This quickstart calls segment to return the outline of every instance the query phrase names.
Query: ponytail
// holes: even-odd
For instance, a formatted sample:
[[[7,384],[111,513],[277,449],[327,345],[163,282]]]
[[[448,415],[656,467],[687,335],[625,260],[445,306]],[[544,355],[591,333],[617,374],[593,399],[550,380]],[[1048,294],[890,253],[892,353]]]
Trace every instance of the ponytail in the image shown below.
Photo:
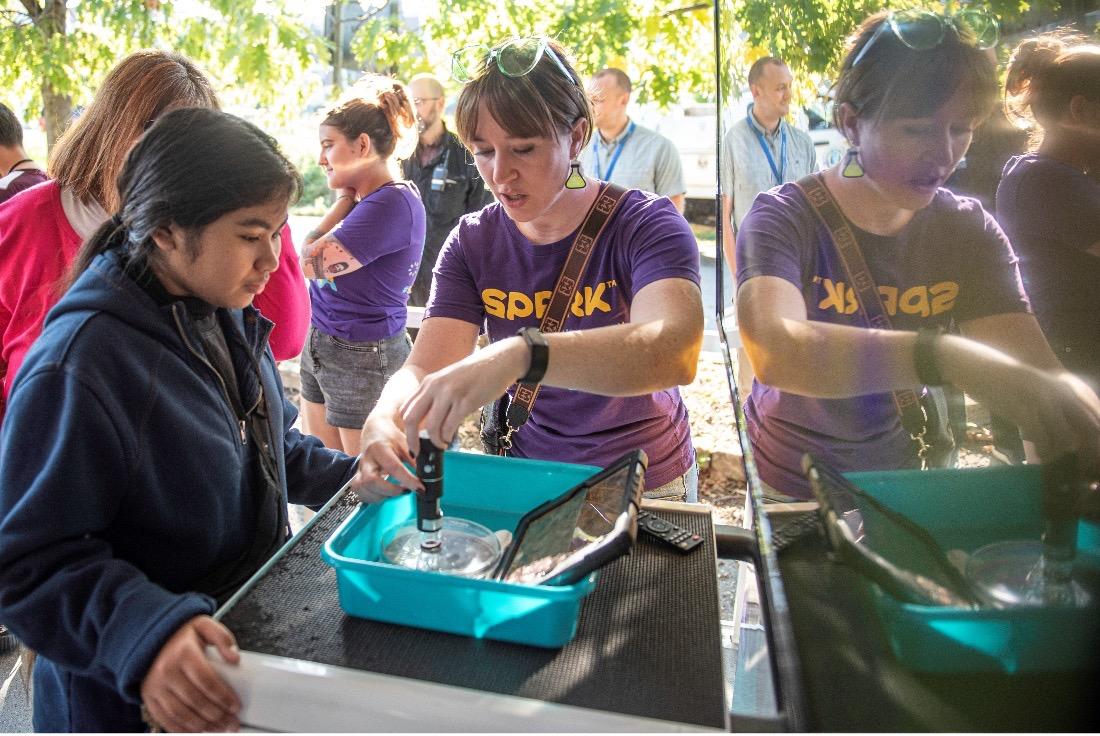
[[[389,78],[376,75],[369,75],[361,79],[352,86],[338,105],[327,112],[321,124],[337,128],[347,139],[352,140],[363,134],[367,134],[375,151],[383,159],[404,159],[411,155],[417,143],[416,120],[412,105],[403,85]]]
[[[1100,47],[1088,44],[1087,37],[1062,31],[1056,31],[1025,40],[1016,47],[1008,64],[1005,88],[1005,109],[1010,118],[1032,129],[1032,142],[1035,146],[1042,141],[1042,128],[1056,124],[1068,113],[1071,99],[1079,94],[1090,100],[1100,102]]]

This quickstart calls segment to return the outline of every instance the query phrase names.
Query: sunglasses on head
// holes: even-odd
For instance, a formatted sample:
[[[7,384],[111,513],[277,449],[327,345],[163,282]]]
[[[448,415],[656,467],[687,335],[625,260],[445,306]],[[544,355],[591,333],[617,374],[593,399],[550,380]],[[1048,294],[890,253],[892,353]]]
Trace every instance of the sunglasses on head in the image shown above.
[[[943,42],[947,29],[951,28],[962,42],[980,49],[994,48],[999,39],[999,27],[996,18],[984,10],[976,9],[964,9],[953,15],[943,15],[924,10],[912,9],[899,11],[891,11],[853,60],[851,67],[858,65],[868,51],[887,30],[891,31],[902,44],[913,50],[927,50],[937,47]]]
[[[567,79],[575,85],[580,86],[578,81],[568,70],[560,58],[549,45],[546,38],[533,36],[529,37],[509,39],[491,48],[482,44],[465,46],[452,54],[452,78],[461,83],[469,82],[483,74],[494,61],[501,74],[510,77],[521,77],[531,72],[538,64],[544,55],[548,56]]]

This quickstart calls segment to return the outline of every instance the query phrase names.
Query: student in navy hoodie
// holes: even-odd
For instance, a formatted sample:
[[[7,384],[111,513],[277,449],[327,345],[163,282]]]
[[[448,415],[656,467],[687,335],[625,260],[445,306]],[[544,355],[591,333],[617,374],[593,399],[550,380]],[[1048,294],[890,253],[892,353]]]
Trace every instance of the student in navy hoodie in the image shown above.
[[[205,109],[181,109],[162,116],[133,149],[118,180],[122,201],[118,214],[85,243],[73,267],[74,282],[52,312],[16,379],[0,439],[0,619],[38,655],[34,672],[34,727],[40,731],[130,731],[143,730],[142,703],[156,723],[171,731],[235,730],[239,698],[205,660],[204,647],[211,644],[227,662],[238,661],[233,634],[209,615],[289,538],[285,503],[322,504],[352,475],[354,460],[291,428],[297,413],[287,401],[267,341],[272,325],[250,305],[279,263],[280,233],[301,179],[271,138],[254,126],[227,114]]]

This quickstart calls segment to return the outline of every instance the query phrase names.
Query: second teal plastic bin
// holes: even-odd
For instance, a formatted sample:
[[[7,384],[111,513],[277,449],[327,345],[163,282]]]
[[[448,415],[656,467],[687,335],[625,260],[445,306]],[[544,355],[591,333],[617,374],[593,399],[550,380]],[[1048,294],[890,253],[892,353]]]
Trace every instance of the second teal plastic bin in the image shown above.
[[[895,655],[901,663],[914,670],[932,673],[1003,672],[1050,672],[1100,669],[1100,599],[1085,608],[1032,607],[968,610],[900,602],[871,583],[878,612]],[[1013,539],[1039,539],[1042,533],[1041,472],[1036,465],[963,470],[872,472],[846,474],[855,484],[927,529],[944,551],[958,549],[969,553],[989,543]],[[1100,525],[1082,522],[1079,528],[1077,565],[1089,576],[1100,574]],[[868,529],[868,543],[875,548],[875,530]]]

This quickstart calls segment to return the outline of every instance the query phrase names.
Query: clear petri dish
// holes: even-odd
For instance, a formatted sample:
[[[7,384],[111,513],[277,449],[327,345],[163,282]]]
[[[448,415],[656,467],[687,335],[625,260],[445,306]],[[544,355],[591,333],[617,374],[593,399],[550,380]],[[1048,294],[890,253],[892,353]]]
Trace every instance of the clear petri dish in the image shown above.
[[[975,550],[967,559],[965,573],[967,578],[985,593],[996,605],[1008,607],[1025,606],[1087,606],[1091,597],[1081,586],[1066,575],[1055,577],[1048,575],[1045,568],[1048,563],[1043,556],[1044,543],[1036,540],[1010,540],[990,544]]]
[[[451,517],[443,517],[441,531],[432,533],[422,532],[417,528],[415,520],[390,528],[382,537],[383,559],[393,564],[416,570],[437,572],[473,578],[487,577],[495,568],[503,554],[500,538],[486,527],[466,519]]]

